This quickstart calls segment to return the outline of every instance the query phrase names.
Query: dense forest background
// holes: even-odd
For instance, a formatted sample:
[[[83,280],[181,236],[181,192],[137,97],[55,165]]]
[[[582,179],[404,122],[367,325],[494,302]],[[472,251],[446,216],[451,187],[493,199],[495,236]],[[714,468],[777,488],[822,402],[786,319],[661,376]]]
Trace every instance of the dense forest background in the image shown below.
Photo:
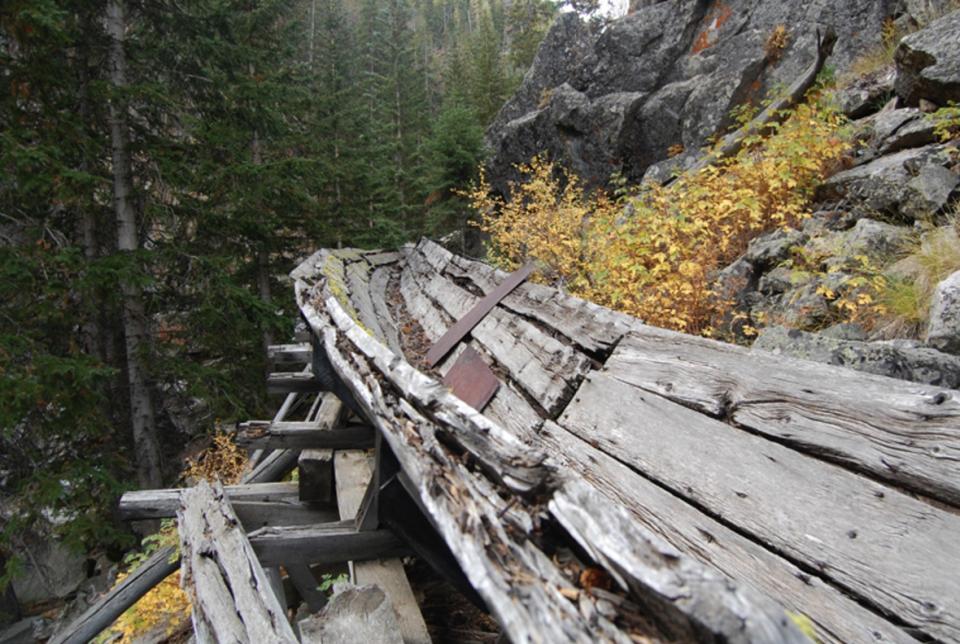
[[[190,432],[264,410],[264,344],[289,338],[293,326],[289,288],[282,278],[305,253],[322,246],[392,246],[423,234],[439,235],[462,227],[465,207],[454,191],[470,182],[483,155],[483,131],[524,73],[560,4],[545,0],[203,0],[132,2],[117,0],[6,0],[0,8],[0,455],[0,563],[28,531],[54,525],[62,538],[76,546],[129,543],[129,536],[109,520],[112,498],[133,485],[158,486],[178,469],[175,456]],[[7,559],[4,578],[15,572],[16,558]]]

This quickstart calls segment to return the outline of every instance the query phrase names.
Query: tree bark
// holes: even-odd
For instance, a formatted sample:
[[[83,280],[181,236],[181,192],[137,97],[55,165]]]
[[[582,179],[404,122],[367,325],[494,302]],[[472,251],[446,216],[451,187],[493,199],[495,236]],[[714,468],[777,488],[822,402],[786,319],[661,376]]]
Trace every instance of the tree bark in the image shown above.
[[[270,279],[270,256],[266,240],[259,242],[256,256],[257,268],[257,280],[258,294],[262,302],[269,305],[272,300],[272,295]],[[254,129],[251,145],[251,156],[253,165],[259,166],[263,164],[261,144],[258,131]],[[264,356],[269,351],[269,347],[273,344],[273,338],[268,326],[264,326],[262,337]],[[251,65],[250,72],[252,77],[254,70]],[[265,373],[269,374],[269,367]]]
[[[122,297],[122,321],[124,331],[132,433],[137,460],[138,481],[142,487],[155,488],[161,486],[161,459],[153,406],[144,357],[149,343],[142,291],[135,279],[122,279],[120,284]],[[125,100],[118,95],[127,87],[124,41],[126,28],[125,8],[122,0],[109,0],[107,4],[106,23],[110,40],[108,61],[111,84],[116,94],[110,102],[110,124],[112,155],[114,200],[117,229],[117,249],[122,254],[135,252],[139,247],[137,214],[132,199],[131,161],[129,150],[129,130]]]

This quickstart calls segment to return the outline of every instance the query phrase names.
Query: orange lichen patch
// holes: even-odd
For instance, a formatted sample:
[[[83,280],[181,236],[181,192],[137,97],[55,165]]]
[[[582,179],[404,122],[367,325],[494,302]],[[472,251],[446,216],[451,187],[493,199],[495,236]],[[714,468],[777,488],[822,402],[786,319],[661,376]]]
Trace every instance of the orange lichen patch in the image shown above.
[[[692,46],[692,54],[698,54],[716,44],[717,40],[716,34],[726,23],[733,16],[733,9],[724,3],[719,3],[706,14],[703,21],[705,25],[704,29],[699,33]]]
[[[709,31],[705,30],[699,34],[694,42],[692,49],[692,54],[698,54],[710,47],[713,43],[710,42]]]

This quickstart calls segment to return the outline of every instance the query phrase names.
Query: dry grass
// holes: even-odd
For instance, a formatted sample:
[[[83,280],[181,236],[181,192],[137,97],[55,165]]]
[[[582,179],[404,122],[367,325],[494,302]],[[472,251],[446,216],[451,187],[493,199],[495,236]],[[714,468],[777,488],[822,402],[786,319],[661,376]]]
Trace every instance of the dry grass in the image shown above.
[[[890,314],[879,333],[880,337],[919,337],[927,325],[932,299],[938,284],[947,277],[960,269],[960,213],[956,213],[949,218],[950,224],[928,231],[908,254],[891,268],[887,287],[882,298]]]

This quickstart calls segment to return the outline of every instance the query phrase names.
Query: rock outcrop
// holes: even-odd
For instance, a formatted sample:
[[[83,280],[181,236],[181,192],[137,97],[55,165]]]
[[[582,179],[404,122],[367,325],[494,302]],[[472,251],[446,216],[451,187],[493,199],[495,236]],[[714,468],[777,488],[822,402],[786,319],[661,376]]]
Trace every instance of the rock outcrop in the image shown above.
[[[827,334],[809,333],[779,326],[765,328],[754,344],[755,348],[803,359],[848,367],[870,373],[928,384],[952,388],[960,388],[960,358],[921,345],[917,341],[899,340],[876,342],[865,342],[832,337]]]
[[[752,0],[730,4],[721,1],[664,0],[642,2],[629,14],[595,33],[569,13],[556,22],[516,95],[506,104],[488,130],[487,140],[492,152],[489,176],[496,190],[504,191],[507,181],[516,177],[512,165],[525,162],[536,154],[547,152],[578,173],[589,184],[601,184],[617,171],[637,182],[649,167],[682,149],[692,153],[731,123],[730,112],[738,104],[760,101],[773,87],[791,82],[815,57],[817,31],[832,26],[840,37],[830,64],[842,71],[862,50],[879,41],[883,20],[901,10],[898,0],[851,0],[835,3],[783,3],[776,0]],[[779,25],[786,28],[783,41],[772,37]]]
[[[924,29],[906,37],[900,42],[896,54],[897,71],[896,91],[909,105],[916,105],[920,99],[926,99],[941,107],[960,100],[960,12],[955,11],[934,21]]]
[[[938,284],[933,299],[928,327],[926,333],[926,342],[930,346],[949,353],[960,354],[960,271],[954,273]]]

